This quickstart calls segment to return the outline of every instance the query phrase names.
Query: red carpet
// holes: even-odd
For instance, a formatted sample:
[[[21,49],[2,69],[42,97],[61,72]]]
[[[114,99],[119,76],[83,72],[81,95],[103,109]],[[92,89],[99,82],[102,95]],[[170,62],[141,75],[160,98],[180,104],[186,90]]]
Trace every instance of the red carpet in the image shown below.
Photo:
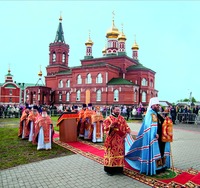
[[[81,142],[72,142],[68,143],[69,145],[82,151],[88,153],[86,152],[91,153],[98,156],[103,158],[104,153],[103,150],[98,149],[92,146],[85,144]]]
[[[125,162],[124,174],[132,178],[144,183],[153,187],[177,187],[175,188],[181,187],[196,188],[200,187],[200,172],[197,172],[199,171],[193,169],[189,169],[185,171],[178,169],[174,169],[177,174],[178,175],[174,178],[170,179],[161,179],[155,178],[151,176],[147,176],[143,174],[141,174],[137,171],[133,169],[126,163]],[[82,140],[77,142],[73,142],[65,143],[59,141],[59,134],[55,133],[57,134],[54,134],[54,142],[59,145],[75,153],[80,154],[97,162],[101,164],[103,164],[104,147],[100,144],[96,144]]]

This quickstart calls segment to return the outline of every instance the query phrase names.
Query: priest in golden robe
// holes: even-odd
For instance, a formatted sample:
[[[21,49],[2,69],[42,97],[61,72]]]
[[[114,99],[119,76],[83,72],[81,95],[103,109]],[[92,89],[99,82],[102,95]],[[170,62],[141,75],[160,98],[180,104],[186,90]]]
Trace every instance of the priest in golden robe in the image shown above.
[[[92,115],[92,121],[93,129],[92,142],[103,142],[103,121],[104,119],[102,113],[100,111],[100,107],[98,106],[94,109],[96,109],[96,114]]]
[[[119,106],[114,106],[112,109],[112,114],[105,119],[103,123],[104,128],[104,132],[106,135],[104,146],[105,146],[104,161],[104,171],[109,175],[113,175],[117,173],[122,173],[123,171],[124,164],[125,146],[125,139],[126,135],[130,133],[131,131],[126,121],[123,116],[119,115],[121,111]]]
[[[84,117],[83,117],[82,121],[84,124],[84,139],[88,140],[92,140],[93,129],[92,120],[92,115],[96,114],[94,113],[96,112],[92,109],[92,105],[93,104],[89,103],[87,108],[84,113]]]

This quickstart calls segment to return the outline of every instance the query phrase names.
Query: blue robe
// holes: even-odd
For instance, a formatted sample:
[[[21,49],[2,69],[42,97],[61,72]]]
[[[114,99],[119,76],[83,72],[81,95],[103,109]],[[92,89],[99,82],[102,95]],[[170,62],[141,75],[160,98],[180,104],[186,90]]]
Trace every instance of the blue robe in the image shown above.
[[[162,161],[161,157],[158,141],[156,137],[158,127],[157,116],[156,112],[151,109],[150,109],[145,116],[140,130],[135,141],[131,138],[131,135],[127,135],[126,139],[125,140],[125,159],[131,167],[135,169],[140,171],[140,173],[143,173],[147,175],[152,175],[156,174],[156,171],[165,167],[170,168],[170,146],[169,142],[166,142],[165,147],[164,154],[165,164],[160,165],[161,159]]]

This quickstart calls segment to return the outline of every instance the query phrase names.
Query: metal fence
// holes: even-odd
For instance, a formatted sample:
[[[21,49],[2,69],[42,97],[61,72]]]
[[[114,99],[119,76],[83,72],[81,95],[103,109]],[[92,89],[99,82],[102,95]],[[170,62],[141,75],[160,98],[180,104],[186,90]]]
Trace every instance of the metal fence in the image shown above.
[[[200,124],[200,114],[199,116],[194,113],[177,113],[176,119],[175,122],[177,124],[183,123]],[[0,111],[0,118],[20,118],[22,114],[22,112],[20,111],[16,112],[8,111]],[[131,112],[129,118],[131,120],[143,120],[144,116],[143,114],[139,114],[133,115]],[[49,109],[48,111],[48,115],[53,116],[59,116],[63,113],[56,110],[58,109]],[[101,113],[103,114],[104,118],[110,115],[111,114],[111,110],[109,109],[106,110]],[[170,117],[170,114],[168,113],[162,112],[161,115],[165,117],[168,116]],[[121,115],[125,117],[123,118],[127,118],[127,113],[123,113]]]
[[[194,113],[177,113],[176,120],[176,122],[177,124],[182,123],[195,123],[197,119],[197,115]]]
[[[0,112],[0,118],[20,118],[22,114],[20,111],[18,112],[5,111],[1,111],[3,112]]]

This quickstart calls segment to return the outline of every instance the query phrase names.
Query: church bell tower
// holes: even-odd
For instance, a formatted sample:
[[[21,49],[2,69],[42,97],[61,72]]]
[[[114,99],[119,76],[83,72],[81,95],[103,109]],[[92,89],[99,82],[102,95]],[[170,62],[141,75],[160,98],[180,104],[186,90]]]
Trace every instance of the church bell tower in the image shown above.
[[[65,43],[64,36],[64,34],[62,26],[62,18],[60,15],[58,28],[57,30],[55,39],[53,43],[50,43],[49,48],[49,64],[46,69],[47,69],[47,75],[53,75],[61,71],[64,71],[69,69],[68,64],[69,49],[69,45]]]

